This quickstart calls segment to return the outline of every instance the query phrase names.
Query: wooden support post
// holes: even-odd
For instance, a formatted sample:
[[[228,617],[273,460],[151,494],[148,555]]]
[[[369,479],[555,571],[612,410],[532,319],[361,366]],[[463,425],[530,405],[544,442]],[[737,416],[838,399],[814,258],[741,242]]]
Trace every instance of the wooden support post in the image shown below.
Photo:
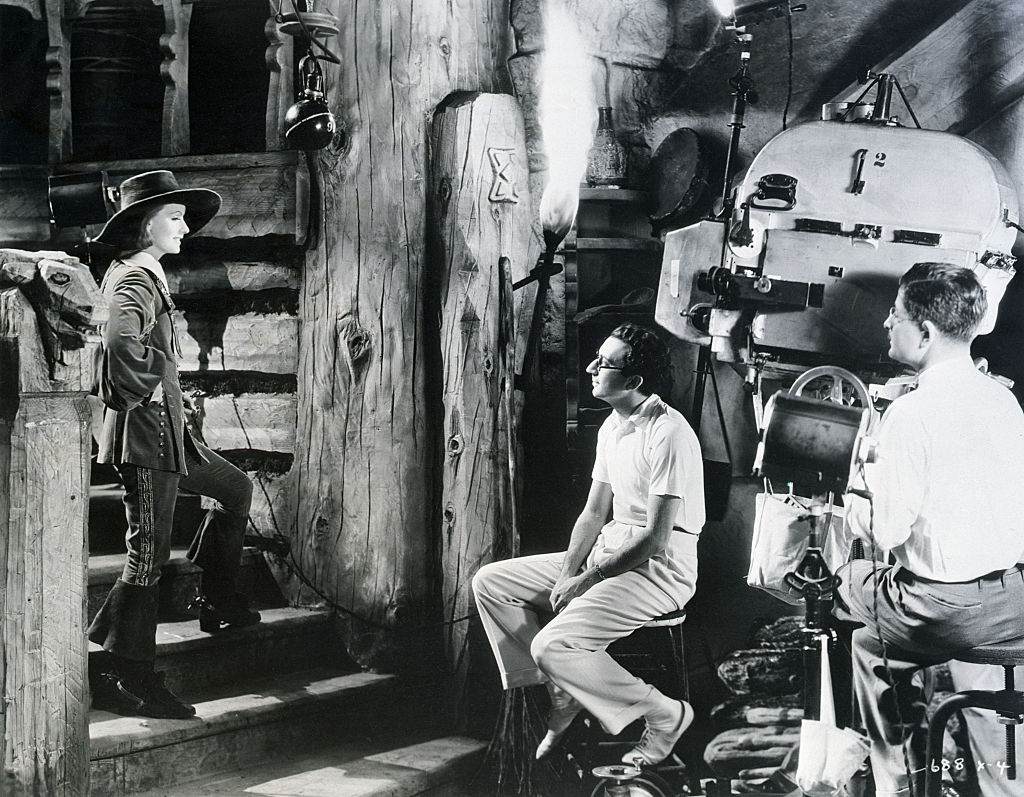
[[[66,364],[51,370],[45,359],[34,310],[18,288],[0,289],[0,592],[0,684],[3,702],[0,714],[4,772],[0,792],[5,795],[86,795],[88,791],[88,700],[85,625],[90,432],[87,392],[91,384],[92,347],[64,353]]]
[[[436,674],[441,638],[437,625],[435,572],[436,530],[434,507],[438,453],[434,391],[440,381],[434,349],[426,344],[426,296],[437,291],[427,279],[426,235],[428,154],[426,129],[432,112],[448,93],[461,86],[493,91],[501,87],[510,46],[506,2],[475,0],[454,5],[444,0],[395,0],[387,4],[349,4],[334,0],[317,4],[318,11],[339,17],[341,30],[333,48],[343,63],[324,65],[330,105],[347,136],[311,157],[311,221],[301,295],[297,382],[297,418],[292,503],[283,532],[292,539],[294,559],[322,595],[344,607],[337,622],[351,655],[362,664],[381,668],[418,668]],[[431,343],[436,340],[436,298],[433,303]]]
[[[435,242],[432,260],[440,270],[440,337],[443,381],[444,431],[441,550],[441,585],[448,654],[453,671],[456,706],[464,688],[468,664],[466,618],[472,607],[471,578],[483,563],[508,556],[516,547],[509,454],[513,430],[508,428],[507,391],[515,377],[515,364],[504,353],[502,258],[515,262],[519,276],[528,270],[524,262],[530,247],[531,223],[524,127],[517,100],[507,95],[462,93],[450,96],[435,112],[430,140],[432,157],[430,230]]]

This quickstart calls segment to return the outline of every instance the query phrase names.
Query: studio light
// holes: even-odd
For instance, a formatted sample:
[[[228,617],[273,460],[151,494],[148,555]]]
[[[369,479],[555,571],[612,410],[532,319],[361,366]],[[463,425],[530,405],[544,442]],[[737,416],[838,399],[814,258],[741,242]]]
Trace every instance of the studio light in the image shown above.
[[[53,175],[48,178],[48,202],[50,210],[50,221],[56,228],[79,227],[104,223],[111,215],[116,189],[107,186],[107,175],[105,171],[62,175]]]
[[[711,0],[715,10],[724,18],[732,20],[734,25],[753,24],[772,17],[780,17],[790,13],[804,10],[807,5],[802,3],[798,4],[792,3],[788,0],[725,0]]]

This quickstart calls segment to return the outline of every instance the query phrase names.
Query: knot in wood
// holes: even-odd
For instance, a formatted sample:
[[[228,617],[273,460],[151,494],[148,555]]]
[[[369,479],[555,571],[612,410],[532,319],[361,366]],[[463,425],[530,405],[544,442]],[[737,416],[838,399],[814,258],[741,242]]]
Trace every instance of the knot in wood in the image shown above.
[[[482,362],[482,368],[485,375],[489,376],[493,374],[494,370],[494,362],[493,357],[490,351],[485,351]]]
[[[344,326],[341,331],[341,338],[347,353],[347,359],[353,365],[368,356],[371,346],[371,339],[368,331],[360,327],[357,322],[351,321]]]
[[[451,53],[451,45],[449,39],[446,37],[441,37],[439,40],[439,49],[442,55],[446,59],[450,58]]]
[[[440,205],[442,214],[446,213],[451,197],[452,193],[451,178],[445,177],[440,182],[438,188],[438,198]]]
[[[456,517],[456,511],[454,505],[448,503],[443,510],[443,520],[446,525],[453,525]]]
[[[461,435],[455,434],[450,437],[447,444],[447,451],[450,456],[457,456],[464,450],[464,442]]]

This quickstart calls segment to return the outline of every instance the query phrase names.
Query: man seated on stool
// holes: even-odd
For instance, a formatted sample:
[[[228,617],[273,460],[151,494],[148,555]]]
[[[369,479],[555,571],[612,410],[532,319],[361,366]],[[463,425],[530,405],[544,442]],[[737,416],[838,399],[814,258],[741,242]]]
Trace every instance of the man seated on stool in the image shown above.
[[[914,794],[923,794],[925,740],[923,691],[914,677],[922,667],[947,661],[958,651],[1024,636],[1024,572],[1024,522],[1018,497],[1024,481],[1024,414],[1013,395],[1003,385],[977,370],[971,358],[970,345],[987,307],[985,291],[971,270],[941,263],[918,263],[901,277],[897,298],[885,325],[890,341],[889,355],[919,374],[918,388],[891,403],[878,430],[877,461],[865,466],[865,483],[874,500],[850,496],[847,514],[853,533],[873,543],[896,562],[892,567],[864,559],[840,567],[835,616],[864,624],[853,632],[852,647],[855,687],[871,745],[871,760],[877,797],[908,793],[914,779]]]
[[[594,396],[614,409],[599,430],[593,479],[586,504],[574,526],[566,552],[529,556],[485,565],[473,579],[476,604],[500,670],[504,689],[546,683],[552,706],[547,733],[535,753],[539,759],[555,748],[582,707],[588,710],[610,734],[617,734],[642,716],[647,724],[641,741],[622,760],[628,763],[657,764],[667,757],[694,717],[690,704],[669,698],[623,668],[607,652],[608,645],[661,615],[683,609],[694,592],[697,574],[697,540],[705,519],[702,460],[698,439],[684,418],[657,395],[672,386],[668,347],[652,331],[627,323],[611,332],[588,367]]]

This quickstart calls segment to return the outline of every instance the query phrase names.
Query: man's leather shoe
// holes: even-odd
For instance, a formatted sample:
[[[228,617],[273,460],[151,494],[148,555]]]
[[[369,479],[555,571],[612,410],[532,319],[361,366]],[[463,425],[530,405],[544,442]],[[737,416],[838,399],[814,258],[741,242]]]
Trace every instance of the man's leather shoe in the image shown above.
[[[648,720],[642,737],[638,744],[622,758],[622,762],[640,767],[657,765],[670,755],[678,741],[694,720],[694,711],[687,701],[678,701],[681,707],[681,713],[677,723],[665,726],[655,724]]]
[[[259,612],[250,608],[247,599],[239,593],[235,593],[233,596],[219,600],[215,603],[200,595],[193,601],[192,608],[197,608],[200,628],[204,633],[215,633],[225,627],[243,627],[259,623],[261,619]]]

